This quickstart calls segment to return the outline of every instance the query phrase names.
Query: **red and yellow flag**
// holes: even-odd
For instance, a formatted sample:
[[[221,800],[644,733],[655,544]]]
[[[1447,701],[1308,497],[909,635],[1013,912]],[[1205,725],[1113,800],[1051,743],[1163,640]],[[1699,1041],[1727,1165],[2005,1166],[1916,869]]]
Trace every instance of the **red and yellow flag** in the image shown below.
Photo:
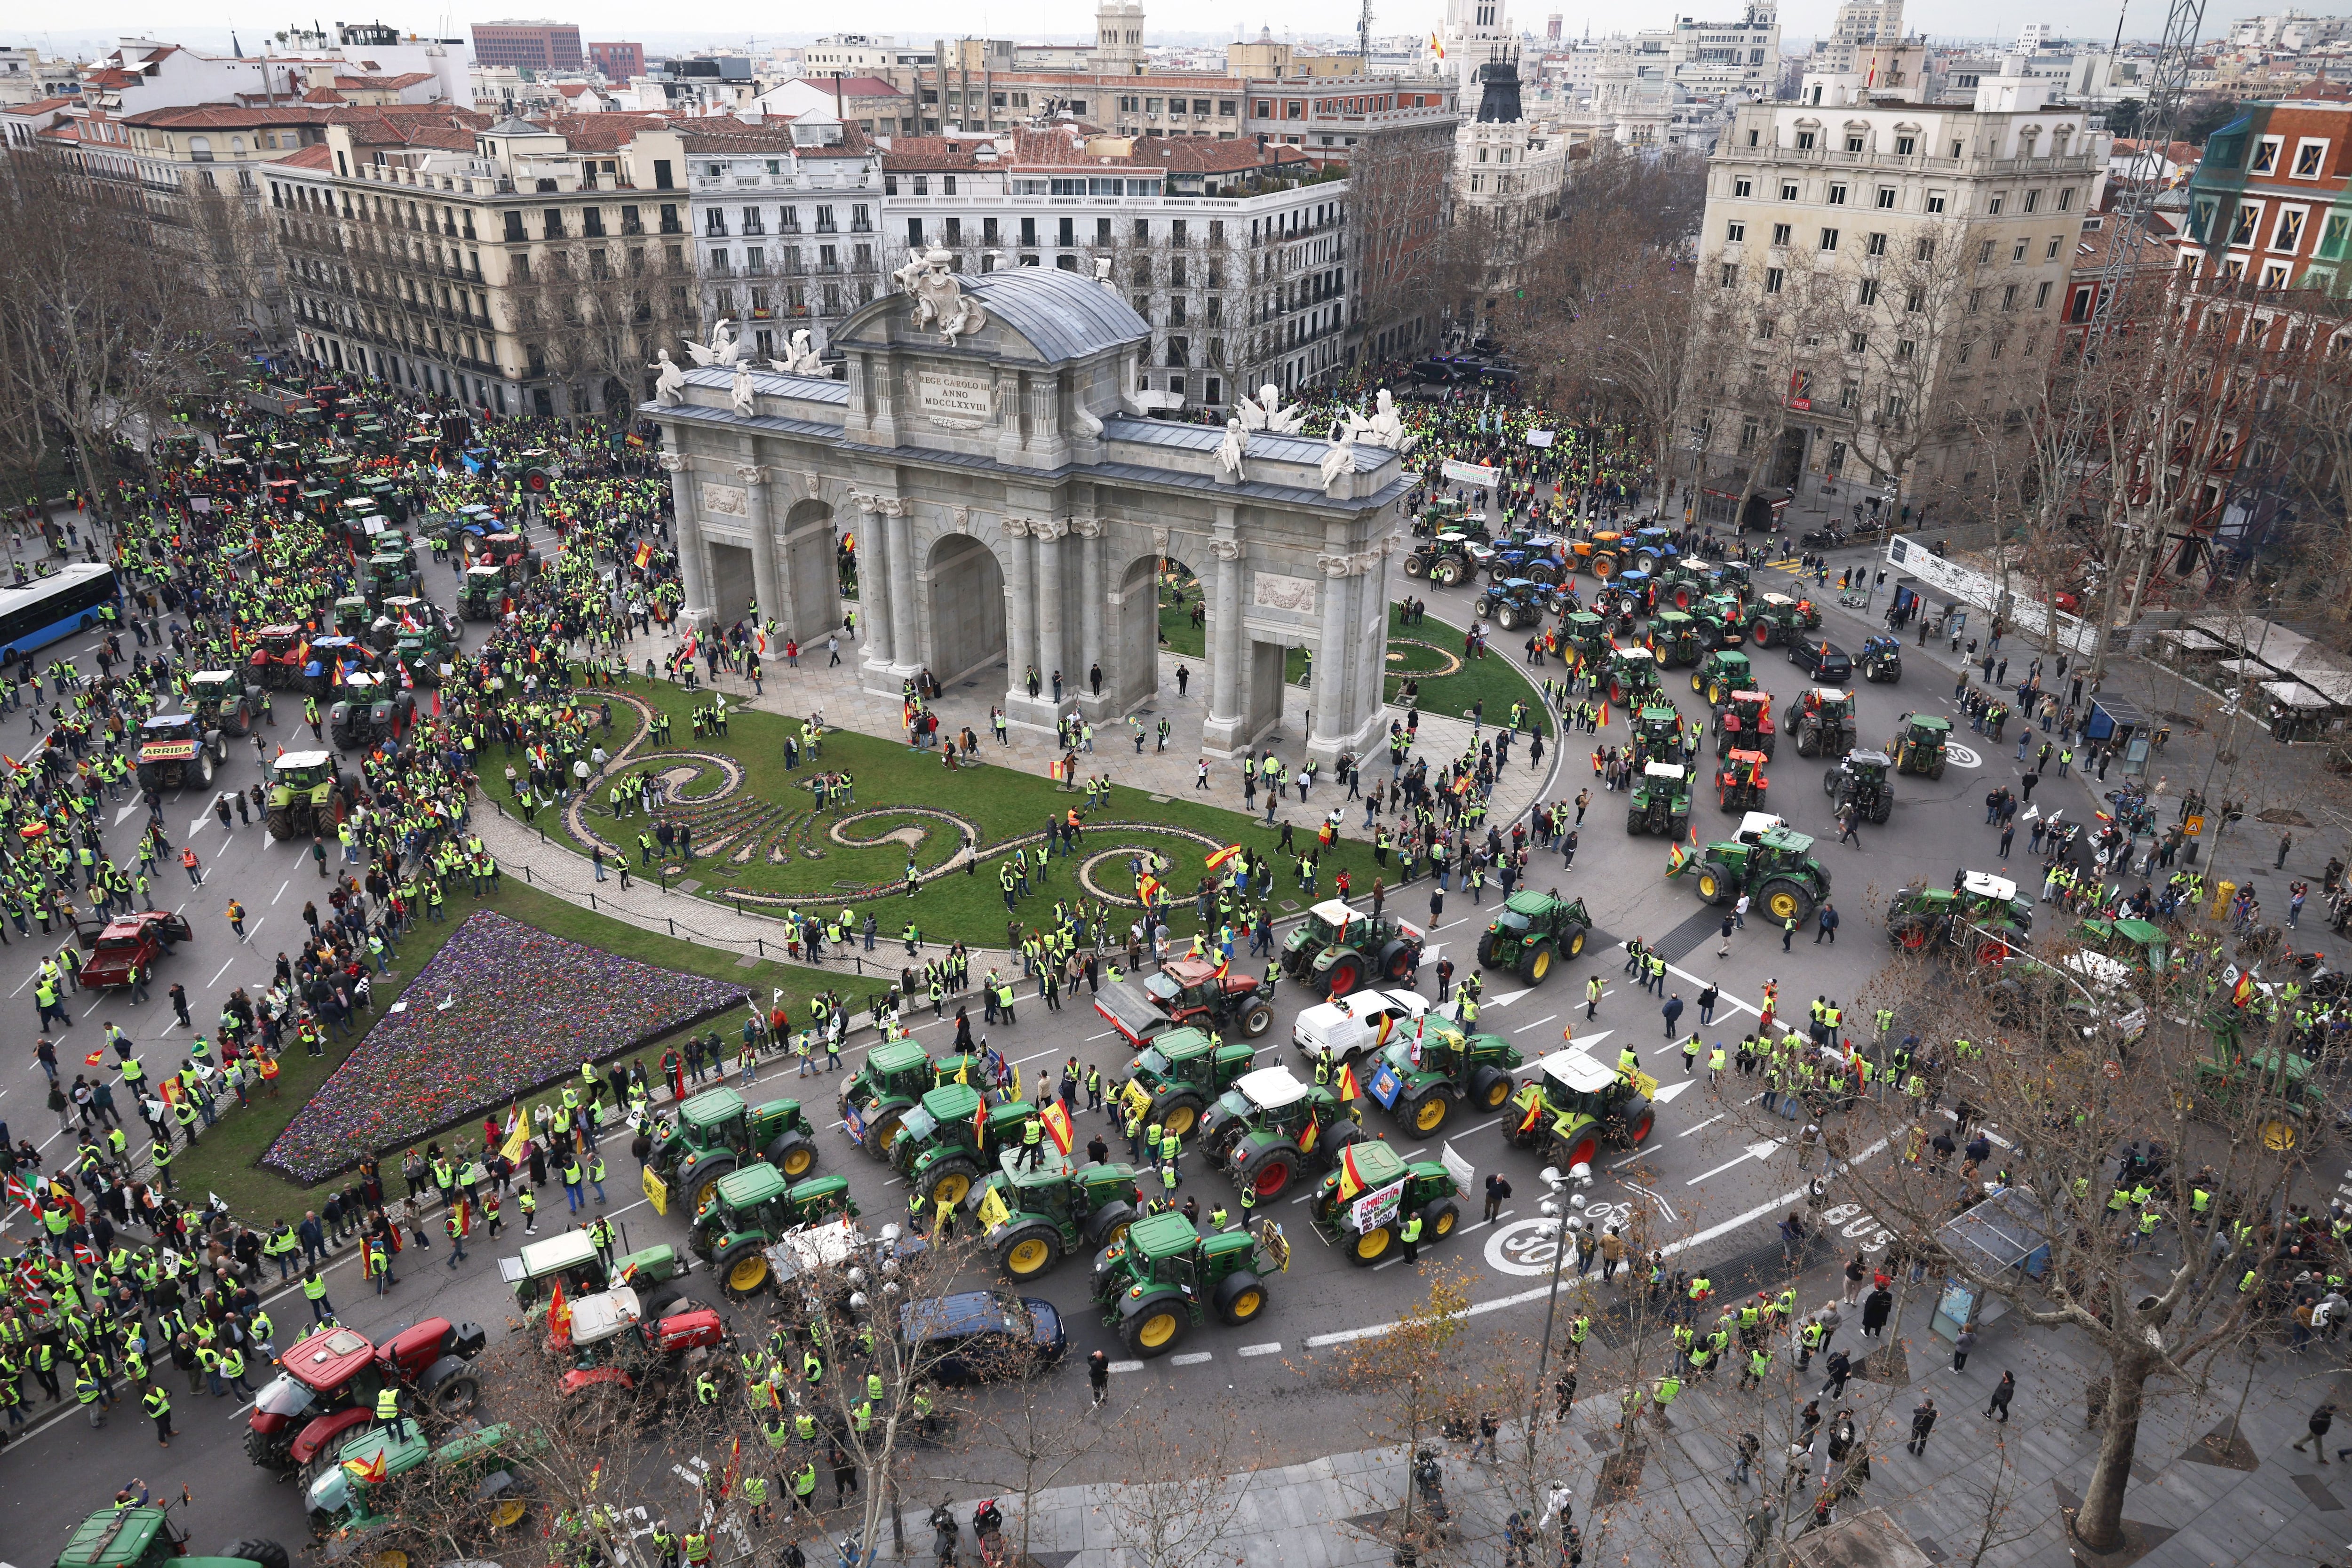
[[[549,1323],[551,1335],[559,1345],[570,1343],[572,1310],[564,1297],[562,1280],[560,1275],[555,1285],[549,1312]]]
[[[1066,1156],[1070,1153],[1075,1142],[1074,1130],[1063,1103],[1058,1099],[1048,1099],[1040,1114],[1045,1130],[1061,1153]]]
[[[1335,1089],[1336,1096],[1343,1102],[1351,1101],[1360,1097],[1361,1092],[1353,1071],[1352,1064],[1344,1064]]]

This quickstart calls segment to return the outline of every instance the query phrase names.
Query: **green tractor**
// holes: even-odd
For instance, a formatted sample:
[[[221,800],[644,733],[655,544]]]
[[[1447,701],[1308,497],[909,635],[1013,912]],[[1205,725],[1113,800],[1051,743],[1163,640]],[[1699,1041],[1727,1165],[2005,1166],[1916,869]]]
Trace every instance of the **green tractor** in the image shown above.
[[[978,1089],[962,1083],[950,1083],[933,1089],[902,1117],[900,1133],[891,1145],[890,1158],[895,1170],[934,1207],[944,1210],[958,1205],[984,1171],[993,1166],[1001,1151],[1022,1147],[1024,1125],[1035,1109],[1024,1100],[988,1106]]]
[[[1686,722],[1677,708],[1664,700],[1640,709],[1632,724],[1632,753],[1637,762],[1659,761],[1687,762],[1696,756],[1699,748],[1696,733]]]
[[[270,763],[266,824],[273,840],[331,835],[337,826],[333,799],[343,778],[337,757],[329,751],[280,752]]]
[[[923,1095],[938,1085],[932,1064],[920,1045],[910,1038],[877,1044],[867,1053],[864,1066],[849,1079],[839,1098],[837,1110],[854,1143],[873,1158],[888,1159],[906,1113],[915,1109]]]
[[[1632,700],[1660,693],[1662,686],[1656,660],[1645,647],[1608,648],[1606,666],[1600,678],[1610,701],[1621,704]]]
[[[358,639],[367,637],[377,612],[365,596],[353,595],[337,599],[331,607],[329,617],[332,632],[340,636]]]
[[[1691,679],[1692,690],[1702,695],[1711,708],[1719,707],[1735,693],[1754,689],[1756,682],[1748,656],[1735,647],[1710,652],[1693,672]]]
[[[1250,1188],[1261,1205],[1283,1194],[1299,1173],[1328,1170],[1344,1148],[1367,1137],[1353,1102],[1341,1100],[1331,1087],[1307,1084],[1284,1065],[1246,1072],[1202,1118],[1199,1148],[1207,1163],[1222,1168],[1236,1185]]]
[[[1509,1100],[1514,1086],[1512,1075],[1524,1058],[1501,1035],[1467,1035],[1443,1016],[1425,1015],[1411,1028],[1396,1028],[1363,1085],[1366,1093],[1418,1139],[1436,1135],[1451,1119],[1455,1103],[1465,1103],[1474,1114],[1496,1113]]]
[[[1675,878],[1696,868],[1698,895],[1709,905],[1727,908],[1745,890],[1775,927],[1793,918],[1801,926],[1830,894],[1830,873],[1811,854],[1812,837],[1783,827],[1761,812],[1749,815],[1774,824],[1749,838],[1746,823],[1738,838],[1709,844],[1675,862],[1668,875]]]
[[[1714,592],[1714,567],[1706,562],[1685,558],[1677,558],[1664,564],[1657,573],[1655,582],[1655,603],[1677,611],[1687,612]]]
[[[506,575],[501,568],[492,565],[477,565],[468,568],[464,574],[458,598],[459,614],[466,621],[499,619],[508,589]]]
[[[1581,954],[1592,922],[1582,900],[1562,900],[1557,893],[1521,889],[1507,899],[1478,942],[1476,958],[1480,967],[1514,971],[1526,985],[1540,984],[1557,960],[1571,960]]]
[[[1016,1282],[1027,1282],[1051,1270],[1069,1253],[1081,1248],[1100,1249],[1121,1240],[1144,1207],[1132,1166],[1110,1163],[1078,1163],[1049,1148],[1042,1166],[1022,1170],[1020,1151],[1007,1149],[1000,1154],[1000,1170],[975,1183],[962,1202],[1001,1272]]]
[[[1596,666],[1605,658],[1609,644],[1606,624],[1601,616],[1590,611],[1575,611],[1563,617],[1560,625],[1562,643],[1577,653],[1588,666]]]
[[[380,607],[388,599],[395,596],[415,597],[421,592],[422,575],[407,548],[380,550],[366,563],[365,596],[370,605]]]
[[[1738,594],[1715,593],[1700,601],[1692,613],[1700,636],[1710,647],[1734,648],[1740,645],[1746,637],[1747,621],[1744,599]]]
[[[2327,1109],[2326,1086],[2317,1075],[2317,1064],[2297,1052],[2278,1045],[2251,1049],[2245,1038],[2246,1014],[2224,1005],[2207,1012],[2202,1020],[2211,1035],[2208,1051],[2196,1063],[2196,1095],[2191,1110],[2212,1120],[2230,1121],[2244,1107],[2253,1106],[2256,1132],[2266,1150],[2286,1154],[2305,1145],[2324,1125]]]
[[[187,1534],[171,1522],[166,1507],[143,1504],[104,1509],[90,1514],[75,1531],[55,1560],[55,1568],[287,1568],[289,1554],[280,1542],[260,1539],[242,1539],[232,1542],[216,1555],[188,1555]]]
[[[1768,592],[1758,596],[1748,610],[1748,634],[1757,646],[1764,647],[1785,642],[1820,625],[1820,614],[1806,601],[1799,601],[1782,594]]]
[[[1114,1328],[1129,1354],[1147,1359],[1169,1352],[1212,1313],[1227,1326],[1244,1327],[1262,1316],[1271,1300],[1261,1275],[1287,1264],[1287,1245],[1276,1225],[1265,1223],[1255,1237],[1244,1229],[1226,1229],[1203,1237],[1182,1214],[1168,1213],[1140,1220],[1097,1255],[1091,1280],[1091,1300],[1105,1309],[1105,1324]]]
[[[510,1467],[526,1446],[544,1447],[543,1436],[534,1443],[508,1424],[493,1424],[465,1432],[435,1447],[413,1422],[400,1438],[383,1424],[362,1429],[341,1446],[335,1464],[320,1470],[310,1482],[303,1498],[312,1532],[330,1542],[318,1555],[322,1563],[359,1559],[380,1566],[406,1559],[404,1552],[375,1550],[364,1541],[402,1531],[411,1523],[402,1504],[410,1500],[401,1479],[423,1471],[417,1480],[480,1504],[478,1518],[469,1521],[488,1542],[499,1542],[523,1526],[531,1510]],[[478,1562],[483,1555],[479,1548],[459,1555]],[[459,1537],[474,1532],[459,1526]]]
[[[1465,532],[1448,529],[1409,552],[1402,567],[1408,577],[1423,578],[1439,586],[1451,587],[1474,575],[1476,570],[1469,552],[1470,538]]]
[[[1859,742],[1853,693],[1841,689],[1817,687],[1805,689],[1785,703],[1780,721],[1792,732],[1799,755],[1843,757]]]
[[[1948,721],[1931,715],[1913,714],[1897,742],[1895,752],[1899,773],[1940,779],[1944,773],[1952,726]]]
[[[1655,761],[1644,763],[1643,772],[1630,794],[1627,829],[1631,836],[1654,835],[1680,840],[1687,831],[1690,808],[1688,770],[1681,763]]]
[[[203,670],[190,677],[187,707],[199,729],[236,739],[248,735],[259,712],[259,694],[249,691],[240,673],[227,669]]]
[[[688,1195],[692,1208],[700,1209],[720,1180],[740,1166],[761,1161],[772,1165],[789,1180],[799,1181],[815,1166],[818,1153],[814,1127],[796,1100],[775,1099],[751,1109],[734,1089],[723,1087],[695,1094],[658,1124],[649,1166],[667,1185]]]
[[[1968,954],[1973,965],[1996,969],[2025,948],[2034,910],[2032,900],[2019,898],[2015,882],[1994,873],[1965,872],[1957,889],[1915,884],[1899,889],[1889,904],[1886,924],[1891,944],[1913,952],[1932,945],[1954,949]]]
[[[1249,1070],[1255,1048],[1245,1039],[1218,1046],[1200,1028],[1182,1027],[1160,1034],[1129,1062],[1125,1100],[1142,1113],[1147,1123],[1157,1123],[1166,1132],[1181,1137],[1192,1131],[1211,1101]]]
[[[1506,1140],[1513,1148],[1543,1150],[1547,1163],[1566,1173],[1578,1165],[1591,1167],[1602,1149],[1636,1149],[1645,1141],[1654,1127],[1657,1079],[1637,1068],[1613,1072],[1581,1050],[1562,1049],[1539,1059],[1534,1075],[1512,1100],[1513,1112],[1503,1121]]]
[[[1336,899],[1314,905],[1285,941],[1279,964],[1286,974],[1326,997],[1341,997],[1370,982],[1408,983],[1419,966],[1427,938],[1420,929],[1391,916],[1375,920]]]
[[[1660,666],[1665,668],[1696,664],[1706,650],[1696,622],[1690,615],[1679,610],[1662,610],[1652,616],[1646,645]]]
[[[1735,750],[1757,751],[1769,760],[1776,752],[1778,732],[1771,715],[1769,694],[1755,689],[1736,689],[1728,693],[1713,716],[1717,755],[1723,758]]]
[[[1893,761],[1885,752],[1850,750],[1843,759],[1825,773],[1824,786],[1834,816],[1852,807],[1866,821],[1882,825],[1888,821],[1895,798],[1890,777]]]
[[[753,1295],[768,1283],[772,1270],[764,1251],[775,1239],[791,1231],[839,1216],[856,1218],[861,1211],[849,1194],[846,1177],[835,1174],[791,1184],[774,1165],[755,1163],[732,1172],[710,1185],[709,1197],[694,1207],[688,1243],[691,1252],[709,1262],[725,1292],[739,1299]]]
[[[1316,1227],[1331,1242],[1344,1248],[1351,1263],[1367,1268],[1383,1261],[1398,1247],[1406,1215],[1418,1215],[1422,1221],[1420,1238],[1423,1243],[1449,1237],[1460,1226],[1460,1213],[1454,1176],[1441,1162],[1426,1161],[1409,1163],[1385,1142],[1367,1142],[1352,1145],[1342,1157],[1340,1168],[1325,1176],[1314,1195],[1310,1214]]]
[[[2130,971],[2162,977],[2171,973],[2171,952],[2168,938],[2162,929],[2144,920],[2126,918],[2116,920],[2094,919],[2082,921],[2072,935],[2078,945],[2120,962]],[[2025,903],[2030,918],[2031,903]]]

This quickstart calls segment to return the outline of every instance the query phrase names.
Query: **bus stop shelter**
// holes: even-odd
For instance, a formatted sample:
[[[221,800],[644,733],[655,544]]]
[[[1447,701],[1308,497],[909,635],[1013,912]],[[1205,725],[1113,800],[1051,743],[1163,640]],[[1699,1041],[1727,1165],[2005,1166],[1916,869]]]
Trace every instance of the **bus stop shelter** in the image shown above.
[[[1939,1240],[1946,1253],[1979,1275],[1994,1276],[2014,1273],[2037,1281],[2047,1273],[2050,1256],[2043,1210],[2031,1193],[2016,1188],[2001,1188],[1944,1225]],[[1931,1321],[1932,1331],[1948,1341],[1956,1339],[1962,1327],[1980,1327],[2005,1314],[2006,1303],[1998,1296],[1982,1290],[1970,1279],[1955,1273],[1946,1277]]]

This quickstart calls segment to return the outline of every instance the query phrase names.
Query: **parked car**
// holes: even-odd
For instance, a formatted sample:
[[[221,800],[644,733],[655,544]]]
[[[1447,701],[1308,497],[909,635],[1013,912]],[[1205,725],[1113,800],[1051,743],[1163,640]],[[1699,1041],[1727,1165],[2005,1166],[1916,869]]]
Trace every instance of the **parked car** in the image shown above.
[[[81,964],[77,980],[84,990],[129,985],[132,963],[136,963],[152,981],[158,959],[171,954],[172,944],[191,940],[192,930],[184,917],[172,911],[144,910],[113,918],[97,932],[89,957]]]
[[[1018,1376],[1057,1363],[1066,1350],[1066,1330],[1055,1306],[1044,1299],[992,1290],[973,1290],[906,1302],[899,1309],[899,1336],[905,1352],[919,1358],[932,1380],[943,1385],[962,1385]]]
[[[1411,991],[1370,989],[1347,994],[1304,1009],[1294,1022],[1294,1044],[1310,1063],[1327,1047],[1336,1061],[1349,1061],[1373,1050],[1380,1042],[1383,1021],[1392,1027],[1409,1024],[1433,1007],[1428,998]]]
[[[1851,682],[1853,669],[1852,658],[1845,651],[1823,638],[1810,636],[1790,638],[1789,644],[1789,659],[1826,685],[1843,685]]]

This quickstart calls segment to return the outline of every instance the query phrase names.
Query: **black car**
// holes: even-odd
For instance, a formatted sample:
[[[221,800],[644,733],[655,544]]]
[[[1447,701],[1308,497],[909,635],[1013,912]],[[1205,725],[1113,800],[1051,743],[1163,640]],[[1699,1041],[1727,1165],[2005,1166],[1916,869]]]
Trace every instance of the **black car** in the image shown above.
[[[1825,639],[1816,637],[1802,637],[1790,639],[1788,645],[1790,661],[1805,669],[1822,684],[1843,686],[1851,682],[1853,668],[1852,659],[1848,654]]]
[[[931,1379],[943,1385],[961,1385],[1024,1375],[1059,1363],[1066,1349],[1066,1331],[1056,1307],[1043,1299],[990,1290],[975,1290],[906,1302],[900,1309],[899,1331],[902,1347],[927,1363]]]

